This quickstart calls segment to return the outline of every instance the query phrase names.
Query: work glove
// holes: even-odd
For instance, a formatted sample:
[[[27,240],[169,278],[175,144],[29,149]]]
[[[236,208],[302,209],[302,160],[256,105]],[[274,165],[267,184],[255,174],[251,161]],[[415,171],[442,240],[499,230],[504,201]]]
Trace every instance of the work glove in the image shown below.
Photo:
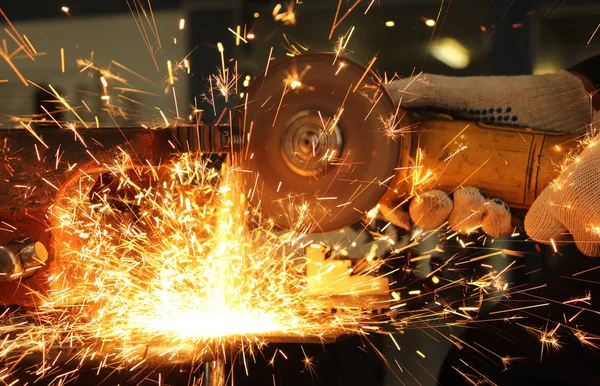
[[[558,243],[567,232],[571,234],[579,250],[587,256],[600,256],[600,201],[598,197],[600,190],[600,136],[589,140],[583,151],[568,163],[557,179],[540,194],[529,210],[525,218],[524,225],[528,236],[535,240],[546,243]]]
[[[554,74],[521,76],[465,77],[452,77],[428,74],[393,81],[386,85],[393,100],[406,110],[430,111],[447,113],[457,118],[494,124],[562,132],[571,132],[585,128],[591,119],[591,106],[589,94],[580,78],[566,71],[562,71]],[[600,231],[600,201],[595,212],[579,193],[596,191],[600,186],[600,175],[594,167],[600,166],[600,152],[596,158],[584,152],[580,158],[579,164],[586,163],[585,171],[573,164],[560,175],[558,181],[571,181],[562,184],[558,183],[546,189],[535,202],[525,220],[525,230],[532,239],[546,243],[558,240],[560,235],[568,231],[572,234],[583,253],[600,255],[600,245],[589,240],[592,235],[600,241],[600,232],[593,233],[593,218],[598,219],[597,230]],[[510,209],[502,200],[484,197],[476,187],[464,187],[453,192],[451,197],[447,192],[436,190],[421,192],[411,201],[407,210],[383,205],[380,210],[385,219],[405,229],[411,229],[413,223],[422,229],[435,229],[447,223],[452,230],[462,233],[476,232],[480,229],[491,237],[502,237],[513,232]],[[571,209],[576,205],[586,209],[580,210]],[[587,193],[588,202],[595,195]]]

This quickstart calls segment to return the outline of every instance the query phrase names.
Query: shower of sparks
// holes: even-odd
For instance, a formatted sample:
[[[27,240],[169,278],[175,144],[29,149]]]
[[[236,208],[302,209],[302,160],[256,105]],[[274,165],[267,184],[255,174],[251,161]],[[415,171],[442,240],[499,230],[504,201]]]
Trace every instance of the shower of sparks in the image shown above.
[[[23,51],[30,60],[35,61],[34,56],[39,55],[25,36],[26,35],[21,35],[2,9],[0,7],[0,13],[11,29],[4,29],[7,34],[18,47],[10,53],[5,40],[3,40],[3,47],[0,47],[0,57],[8,64],[12,71],[16,74],[23,84],[27,87],[28,83],[24,76],[21,73],[13,61],[14,55],[21,51]]]
[[[323,339],[341,333],[360,333],[373,319],[369,309],[352,309],[334,314],[327,314],[320,300],[311,300],[305,274],[308,263],[318,275],[328,275],[333,283],[339,278],[330,262],[317,266],[305,257],[302,252],[311,228],[301,211],[298,224],[285,234],[276,234],[273,225],[259,223],[239,188],[236,170],[216,171],[194,155],[184,155],[160,167],[137,167],[130,157],[124,153],[101,178],[105,185],[93,187],[97,180],[90,175],[84,175],[51,210],[50,217],[60,259],[48,279],[53,289],[47,294],[39,294],[39,308],[33,317],[37,324],[25,328],[24,332],[6,337],[0,357],[13,362],[18,348],[28,353],[45,351],[45,359],[38,367],[43,374],[57,358],[47,351],[50,347],[69,346],[69,354],[84,362],[85,358],[104,357],[101,367],[141,361],[150,362],[183,353],[197,357],[242,341],[250,347],[261,339],[287,337]],[[2,315],[2,324],[10,330],[20,328],[10,315]],[[360,293],[373,285],[356,281],[352,292]],[[116,357],[106,354],[118,347]]]
[[[206,354],[217,354],[239,344],[247,373],[246,354],[280,338],[322,341],[341,334],[367,335],[415,329],[428,329],[485,322],[476,318],[485,304],[510,300],[513,285],[506,277],[524,255],[507,249],[489,248],[486,239],[446,233],[439,234],[438,245],[413,256],[407,250],[436,237],[437,231],[414,230],[409,244],[401,247],[384,232],[391,223],[375,230],[380,205],[365,214],[366,225],[363,230],[388,249],[388,258],[376,258],[377,245],[353,264],[344,259],[349,253],[342,245],[313,244],[310,233],[318,224],[311,223],[306,204],[294,208],[298,222],[285,233],[275,229],[273,220],[261,217],[248,201],[256,192],[243,190],[241,175],[250,173],[231,164],[222,170],[213,169],[197,154],[179,155],[157,167],[123,152],[105,167],[104,174],[84,173],[66,189],[56,184],[55,173],[40,177],[44,185],[62,194],[48,214],[56,244],[56,261],[49,276],[50,292],[29,294],[37,298],[37,308],[26,313],[0,312],[0,383],[29,354],[42,353],[42,360],[31,368],[37,375],[57,377],[65,385],[78,371],[57,371],[67,358],[83,365],[96,359],[97,368],[140,369],[180,356],[201,361]],[[521,325],[539,340],[542,354],[561,348],[560,340],[568,331],[584,345],[597,349],[600,337],[570,326],[592,301],[588,291],[581,296],[559,302],[577,310],[552,328],[542,329]],[[158,96],[129,86],[128,79],[94,64],[93,60],[77,59],[81,73],[98,73],[104,93],[97,97],[113,105],[118,98],[142,105],[124,92]],[[204,97],[217,114],[215,98],[227,99],[238,91],[237,63],[228,68],[222,43],[217,44],[222,66],[209,79],[209,95]],[[160,71],[155,55],[161,44],[150,2],[126,0],[155,67]],[[437,179],[437,172],[423,166],[424,150],[418,146],[405,181],[411,186],[403,200],[415,199]],[[39,54],[26,36],[20,34],[0,9],[11,29],[7,29],[17,49],[0,48],[0,56],[25,85],[41,87],[25,79],[12,60],[19,51],[31,59]],[[175,85],[177,70],[191,72],[187,57],[180,62],[167,60],[168,75],[159,82],[171,89],[175,112],[149,107],[166,126],[180,119]],[[41,161],[48,145],[28,120],[17,121],[38,140],[33,149],[11,149],[0,142],[0,169],[13,175],[11,164],[21,150],[34,152]],[[44,112],[60,128],[71,130],[74,138],[88,148],[75,124],[89,125],[78,112],[85,111],[48,86],[60,109],[72,113],[79,122],[60,122],[42,105]],[[367,295],[397,271],[428,272],[424,277],[374,299]],[[417,125],[401,126],[405,112],[398,109],[391,117],[379,117],[387,140],[394,141],[416,129]],[[539,298],[533,303],[510,303],[503,309],[489,313],[512,323],[520,312],[549,306],[553,300]],[[426,268],[436,253],[444,253],[444,242],[456,239],[462,250],[429,273]],[[333,46],[338,74],[348,64],[337,57],[344,54],[356,27],[352,26]],[[275,20],[289,25],[297,23],[293,0],[285,9],[279,3],[272,12]],[[284,80],[285,87],[277,107],[282,106],[286,92],[310,87],[302,83],[302,74],[293,73]],[[486,268],[483,275],[445,279],[440,270],[463,272],[469,267]],[[309,48],[283,35],[287,56],[301,55]],[[329,38],[361,1],[356,0],[340,18],[341,0],[339,1]],[[465,133],[467,126],[448,143],[458,146],[441,163],[450,162],[457,153],[469,151],[467,145],[455,141]],[[64,165],[64,152],[58,148],[53,172],[77,170],[78,164]],[[360,304],[332,309],[333,294],[347,296]],[[321,123],[326,132],[333,130],[345,111],[342,105],[333,118]],[[230,30],[237,42],[256,37],[239,26]],[[153,81],[114,61],[116,67],[155,87]],[[395,260],[407,263],[383,275],[377,270]],[[315,375],[315,362],[303,349],[305,369]],[[451,302],[442,300],[445,291],[461,292],[460,301]],[[327,258],[313,259],[307,251],[325,249]],[[355,89],[355,93],[378,57],[374,56]],[[516,258],[501,267],[491,257]],[[572,152],[561,168],[578,161],[578,155]],[[17,227],[2,221],[0,231],[13,232]],[[518,358],[493,354],[505,365]],[[568,176],[552,184],[556,190],[568,183]],[[265,77],[274,58],[271,47],[264,73]],[[411,308],[406,305],[420,298],[425,305]],[[32,195],[36,187],[14,185]],[[254,123],[250,121],[246,140],[249,146]],[[463,362],[480,380],[487,377]],[[597,142],[587,137],[581,144],[594,147]],[[194,103],[193,118],[200,120],[201,112]],[[61,72],[65,72],[64,51],[61,47]],[[479,245],[486,246],[483,253],[470,252]],[[589,232],[600,233],[600,226],[590,225]],[[287,359],[285,352],[276,351],[272,360],[280,356]],[[423,360],[427,351],[413,350]],[[94,115],[95,128],[101,128],[99,117]],[[330,162],[336,154],[330,153],[322,158]],[[185,19],[179,20],[179,29],[185,29]],[[109,82],[116,95],[108,96]],[[464,344],[450,334],[446,339]],[[88,157],[101,164],[88,149]],[[327,195],[318,201],[338,199]],[[389,335],[398,351],[401,345]],[[86,112],[93,112],[83,99]],[[374,4],[370,0],[365,15]]]

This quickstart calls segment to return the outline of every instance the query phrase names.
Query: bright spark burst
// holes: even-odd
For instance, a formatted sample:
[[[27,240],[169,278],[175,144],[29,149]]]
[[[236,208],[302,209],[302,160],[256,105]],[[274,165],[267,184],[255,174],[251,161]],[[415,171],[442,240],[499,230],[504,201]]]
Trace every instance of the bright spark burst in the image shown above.
[[[279,21],[287,25],[292,25],[296,24],[296,15],[294,9],[295,4],[295,0],[290,0],[290,2],[282,12],[283,5],[277,3],[273,10],[272,14],[275,21]]]
[[[50,211],[59,259],[50,278],[52,290],[46,295],[38,294],[40,306],[33,317],[37,323],[9,340],[9,349],[0,352],[0,357],[11,357],[17,349],[30,344],[30,352],[68,344],[74,356],[84,361],[85,357],[107,355],[105,365],[138,362],[147,346],[152,351],[143,358],[147,362],[191,351],[197,359],[209,352],[219,352],[224,347],[241,341],[250,346],[264,339],[285,337],[325,339],[329,335],[359,331],[373,320],[369,310],[355,310],[333,314],[325,312],[321,300],[311,300],[305,272],[309,263],[319,277],[326,273],[334,283],[347,270],[332,274],[333,265],[310,262],[302,253],[310,227],[300,221],[294,229],[277,235],[271,225],[258,222],[240,190],[235,170],[216,171],[195,155],[182,155],[171,164],[155,167],[137,167],[131,158],[123,154],[98,181],[92,174],[82,177]],[[10,319],[11,315],[3,315],[3,325],[13,330],[19,325]],[[49,368],[55,357],[48,355],[40,368]],[[111,357],[107,352],[118,347],[117,355]],[[361,286],[354,283],[357,292],[362,294]]]

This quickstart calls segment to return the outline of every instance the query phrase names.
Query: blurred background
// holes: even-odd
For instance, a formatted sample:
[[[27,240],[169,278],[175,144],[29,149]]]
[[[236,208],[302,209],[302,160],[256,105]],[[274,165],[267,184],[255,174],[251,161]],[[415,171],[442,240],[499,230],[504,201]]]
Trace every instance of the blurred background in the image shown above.
[[[133,0],[75,1],[3,1],[2,10],[40,53],[32,61],[22,52],[14,54],[13,63],[26,78],[41,84],[52,84],[74,100],[85,100],[85,94],[101,93],[102,87],[96,72],[83,68],[90,63],[114,72],[127,74],[137,84],[130,85],[151,93],[162,94],[161,86],[167,79],[166,60],[176,63],[188,58],[191,68],[190,75],[178,74],[177,91],[183,113],[196,98],[198,105],[208,88],[208,77],[222,65],[216,43],[222,42],[227,60],[236,59],[240,76],[244,79],[264,72],[270,51],[272,60],[284,59],[288,54],[309,51],[332,51],[341,36],[350,36],[344,54],[364,64],[377,54],[376,72],[391,78],[395,73],[404,76],[421,71],[452,75],[490,75],[543,74],[563,69],[600,52],[600,43],[593,36],[599,22],[600,2],[588,0],[362,0],[329,37],[338,0],[301,0],[280,3],[266,0],[154,0],[150,2]],[[10,66],[3,62],[0,68],[0,81],[5,82],[0,89],[1,115],[34,114],[39,108],[35,87],[24,87]],[[342,0],[341,15],[356,2]],[[175,114],[170,98],[164,110]],[[234,34],[238,27],[246,42],[242,41]],[[145,78],[132,76],[123,66]],[[206,108],[204,117],[210,121],[210,109]],[[141,108],[131,103],[130,112]],[[98,104],[98,98],[90,98],[89,103]],[[65,68],[61,70],[61,49]],[[6,36],[9,46],[13,42]]]
[[[41,88],[51,85],[74,106],[85,121],[111,126],[116,123],[134,126],[142,122],[160,125],[164,116],[170,123],[187,121],[189,115],[202,109],[202,120],[215,122],[226,103],[220,100],[211,105],[209,77],[218,72],[222,64],[217,43],[222,43],[226,65],[237,68],[240,77],[240,94],[253,77],[264,72],[267,63],[306,51],[333,51],[340,38],[348,39],[344,54],[366,65],[374,55],[378,57],[374,70],[383,77],[407,76],[420,71],[457,76],[545,74],[567,68],[584,59],[600,53],[600,33],[595,34],[600,24],[600,2],[595,0],[339,0],[294,0],[279,3],[267,0],[114,0],[94,1],[72,0],[0,1],[0,7],[17,29],[27,37],[36,56],[16,51],[9,34],[4,35],[0,53],[0,127],[18,126],[20,120],[42,113],[39,105],[55,104]],[[388,337],[374,337],[371,343],[354,337],[335,345],[306,348],[315,359],[314,374],[302,366],[302,352],[293,345],[280,346],[290,353],[290,360],[275,370],[259,358],[251,377],[245,377],[241,370],[235,384],[286,385],[302,384],[377,385],[436,385],[450,348],[458,346],[447,336],[464,334],[460,328],[442,333],[435,329],[412,328],[396,336],[398,346]],[[506,248],[521,249],[527,254],[528,270],[557,274],[573,268],[564,267],[565,258],[543,248],[511,246],[516,240],[505,242]],[[356,7],[329,36],[337,6],[341,4],[340,16],[357,3]],[[435,265],[433,260],[414,268],[413,274],[425,276]],[[325,238],[350,239],[351,228]],[[367,238],[354,251],[357,256],[366,251],[371,240]],[[516,285],[531,283],[532,276],[511,278]],[[505,256],[498,256],[497,270],[513,261]],[[444,259],[453,253],[451,246],[435,258]],[[423,250],[435,248],[436,240],[418,246]],[[399,244],[408,242],[407,236],[394,234]],[[569,252],[571,261],[582,258],[574,250]],[[64,120],[74,119],[68,111],[61,111]],[[10,30],[10,25],[0,17],[1,28]],[[176,93],[169,90],[169,82],[174,82]],[[175,70],[169,71],[167,61]]]

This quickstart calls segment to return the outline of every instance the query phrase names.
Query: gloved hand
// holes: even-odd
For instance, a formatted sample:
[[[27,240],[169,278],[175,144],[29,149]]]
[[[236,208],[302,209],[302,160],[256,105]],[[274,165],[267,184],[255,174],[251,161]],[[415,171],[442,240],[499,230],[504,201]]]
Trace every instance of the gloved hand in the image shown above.
[[[600,191],[600,136],[588,141],[587,147],[566,166],[557,179],[540,194],[526,215],[524,225],[528,236],[537,241],[548,243],[552,241],[559,242],[567,232],[571,234],[579,250],[589,256],[600,256],[600,201],[597,196]]]
[[[451,229],[463,234],[475,233],[480,229],[485,233],[493,237],[501,237],[511,233],[513,229],[510,210],[507,204],[501,200],[496,198],[489,199],[483,196],[477,187],[465,187],[455,190],[451,199],[448,193],[441,190],[431,190],[421,193],[410,201],[408,212],[402,207],[394,207],[384,204],[380,205],[380,211],[383,215],[384,219],[406,230],[410,230],[413,223],[420,228],[428,230],[436,229],[444,225],[446,221]]]
[[[565,71],[553,74],[533,76],[456,77],[422,74],[413,78],[396,80],[386,86],[395,102],[407,110],[427,110],[448,113],[457,118],[545,130],[569,132],[585,128],[590,121],[590,99],[581,77]],[[438,190],[423,192],[410,202],[408,213],[399,208],[382,207],[381,212],[387,220],[408,230],[412,222],[423,229],[436,229],[448,221],[449,228],[464,233],[474,232],[480,228],[487,234],[494,237],[500,237],[511,233],[513,229],[509,207],[499,199],[487,199],[474,187],[464,187],[453,192],[453,199],[445,192]],[[573,166],[562,174],[559,180],[574,181],[576,177],[586,184],[568,184],[559,190],[546,189],[533,205],[525,221],[525,229],[530,237],[541,242],[550,242],[551,238],[556,241],[561,232],[570,231],[584,253],[600,255],[600,244],[594,245],[590,238],[591,222],[585,225],[581,223],[597,217],[595,240],[600,241],[600,202],[594,213],[589,205],[584,205],[586,217],[582,213],[574,216],[575,211],[566,209],[582,189],[589,193],[600,186],[600,173],[596,182],[590,180],[590,175],[581,180],[584,171]],[[584,156],[594,160],[593,166],[585,166],[588,172],[600,164],[600,150],[596,157]],[[551,215],[547,214],[550,207],[561,208]],[[592,193],[586,197],[595,197]]]

